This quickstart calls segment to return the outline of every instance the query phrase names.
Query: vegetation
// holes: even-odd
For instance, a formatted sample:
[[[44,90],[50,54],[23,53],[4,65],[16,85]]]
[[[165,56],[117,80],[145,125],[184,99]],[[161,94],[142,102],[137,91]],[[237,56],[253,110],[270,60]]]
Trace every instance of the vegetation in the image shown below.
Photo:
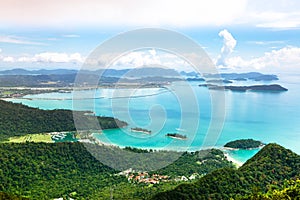
[[[274,186],[273,185],[269,185],[268,188],[269,188],[267,193],[261,193],[261,192],[245,196],[240,198],[240,200],[285,200],[300,199],[300,180],[298,179],[296,180],[288,180],[282,185],[284,186],[274,188]]]
[[[194,183],[190,184],[184,184],[180,185],[173,190],[157,194],[152,199],[160,199],[162,200],[173,199],[237,199],[248,195],[260,193],[266,193],[268,190],[267,186],[272,184],[272,187],[279,187],[284,185],[284,180],[298,178],[300,174],[300,156],[276,144],[270,144],[266,146],[252,158],[246,162],[243,166],[238,169],[226,168],[220,169],[208,174]]]
[[[125,176],[115,175],[120,172],[106,166],[96,159],[87,149],[99,152],[100,156],[104,153],[110,156],[111,153],[119,154],[120,148],[114,147],[100,146],[92,144],[84,144],[76,142],[72,143],[34,143],[28,142],[24,143],[1,143],[0,146],[0,191],[12,194],[24,196],[33,199],[45,199],[62,197],[67,196],[79,199],[109,199],[112,192],[115,199],[138,199],[149,198],[157,193],[175,188],[181,182],[176,182],[174,178],[178,176],[184,176],[189,177],[192,173],[206,174],[220,167],[229,166],[233,165],[226,160],[221,150],[208,150],[195,153],[185,153],[176,161],[172,164],[162,169],[150,172],[149,173],[155,174],[170,175],[170,181],[157,184],[134,183],[130,183]],[[160,153],[143,150],[142,152],[133,154],[124,154],[125,157],[123,163],[127,160],[134,160],[137,155],[141,153],[146,153],[153,156],[161,157]],[[137,149],[127,147],[127,151],[137,152]],[[146,160],[138,162],[142,164],[146,161],[148,156],[142,158]]]
[[[21,136],[17,136],[9,138],[8,141],[4,141],[7,142],[19,143],[30,142],[43,142],[50,143],[54,141],[51,139],[51,135],[47,134],[29,134],[27,135]]]
[[[13,195],[8,193],[2,192],[0,192],[0,200],[27,200],[29,199],[24,197]]]
[[[76,129],[74,124],[73,115],[74,113],[81,120],[77,120],[85,124],[80,124],[81,127],[87,127],[90,129],[97,129],[96,124],[92,123],[93,116],[88,116],[84,115],[84,112],[73,112],[69,110],[41,110],[36,108],[32,108],[21,104],[17,104],[0,100],[0,140],[6,140],[10,137],[16,136],[20,136],[28,134],[32,134],[50,132],[75,131]],[[127,123],[111,117],[96,117],[102,129],[106,129],[122,127],[127,125]]]
[[[239,139],[241,140],[237,140],[226,143],[224,146],[225,147],[233,148],[238,149],[244,149],[257,148],[262,146],[264,144],[260,141],[258,141],[251,139]]]
[[[214,170],[226,167],[233,168],[234,168],[234,165],[226,159],[222,151],[217,149],[211,149],[209,150],[205,150],[194,152],[187,152],[183,153],[181,157],[175,162],[171,164],[164,168],[158,170],[153,173],[155,173],[168,175],[172,177],[180,176],[184,176],[188,177],[195,173],[201,175],[199,176],[203,176],[210,172],[214,171]]]
[[[57,198],[66,195],[76,192],[76,197],[78,198],[86,196],[92,193],[99,188],[103,188],[113,183],[127,181],[122,177],[110,176],[116,172],[116,171],[102,164],[91,155],[81,143],[2,143],[0,146],[1,157],[0,158],[0,175],[1,179],[0,190],[9,193],[20,195],[34,199],[42,199]]]

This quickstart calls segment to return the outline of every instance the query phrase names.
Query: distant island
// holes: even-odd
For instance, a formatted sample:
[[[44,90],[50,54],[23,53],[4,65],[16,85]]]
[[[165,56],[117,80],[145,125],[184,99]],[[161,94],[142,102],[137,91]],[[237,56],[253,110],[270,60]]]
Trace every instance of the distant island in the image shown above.
[[[264,74],[257,72],[248,72],[246,73],[230,73],[212,74],[206,74],[205,77],[208,78],[218,78],[220,77],[229,80],[233,80],[244,81],[248,80],[261,81],[272,81],[279,80],[277,76],[272,74]]]
[[[233,141],[232,141],[225,144],[224,147],[232,148],[237,149],[247,149],[258,148],[264,146],[264,145],[265,144],[260,141],[255,140],[251,139],[241,139]]]
[[[182,135],[177,133],[167,133],[166,136],[178,139],[187,139],[187,136],[186,135]]]
[[[131,128],[131,131],[134,132],[139,132],[148,134],[152,134],[150,133],[153,131],[145,129],[137,127],[133,128]]]
[[[186,80],[191,82],[194,81],[205,81],[205,79],[203,78],[187,78]]]
[[[279,92],[288,91],[288,89],[283,87],[282,86],[277,84],[265,85],[261,85],[243,86],[222,86],[211,84],[201,84],[198,86],[203,87],[207,87],[210,89],[222,90],[223,89],[234,91],[244,92],[249,91],[258,91],[275,92]]]
[[[225,80],[221,79],[211,79],[213,80],[208,80],[205,82],[210,83],[234,83],[232,81],[224,79]]]

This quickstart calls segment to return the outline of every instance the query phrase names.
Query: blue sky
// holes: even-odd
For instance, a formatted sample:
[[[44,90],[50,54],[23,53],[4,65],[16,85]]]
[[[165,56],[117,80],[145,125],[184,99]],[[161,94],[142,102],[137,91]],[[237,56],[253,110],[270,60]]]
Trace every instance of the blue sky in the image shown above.
[[[93,0],[82,1],[78,0],[66,0],[62,2],[58,0],[48,1],[30,0],[24,1],[18,0],[0,1],[0,69],[23,68],[33,69],[38,68],[80,68],[86,57],[102,42],[120,33],[134,29],[151,27],[169,29],[184,34],[199,43],[217,65],[220,70],[232,71],[292,72],[300,72],[300,2],[293,0],[275,0],[271,1],[263,0],[229,0],[225,1],[219,0],[202,1],[196,0],[174,1],[169,0],[161,1],[127,0],[121,1],[113,0],[109,1]],[[161,61],[166,61],[164,53],[136,52],[119,63],[126,65],[125,61],[129,62],[134,66],[141,63],[141,59],[145,58],[149,64],[152,58],[154,63],[165,64]],[[183,65],[179,61],[177,65]]]

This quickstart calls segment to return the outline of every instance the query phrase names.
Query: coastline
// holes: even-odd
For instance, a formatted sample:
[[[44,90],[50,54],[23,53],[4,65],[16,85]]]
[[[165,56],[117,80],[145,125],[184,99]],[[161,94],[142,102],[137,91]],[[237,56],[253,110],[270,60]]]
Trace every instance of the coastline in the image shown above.
[[[230,157],[229,153],[223,151],[224,155],[228,161],[231,161],[237,168],[241,167],[244,163],[240,161],[239,161],[231,156]]]
[[[244,163],[245,162],[240,161],[232,156],[225,150],[240,150],[238,149],[229,148],[219,147],[211,147],[206,149],[218,149],[222,151],[227,160],[232,162],[237,168],[241,167]],[[89,142],[94,143],[98,145],[102,145],[107,146],[121,148],[125,148],[124,146],[120,146],[118,145],[105,142],[102,141],[95,136],[96,133],[92,133],[91,136],[94,139],[92,140],[88,139],[82,140],[79,141],[82,142]],[[151,149],[157,151],[163,151],[167,149],[155,148],[149,148],[137,147],[133,147],[135,148],[149,150]],[[181,152],[183,153],[185,151],[181,151],[169,149],[168,151],[172,151]],[[180,138],[175,138],[178,139]],[[195,151],[190,151],[193,152]]]

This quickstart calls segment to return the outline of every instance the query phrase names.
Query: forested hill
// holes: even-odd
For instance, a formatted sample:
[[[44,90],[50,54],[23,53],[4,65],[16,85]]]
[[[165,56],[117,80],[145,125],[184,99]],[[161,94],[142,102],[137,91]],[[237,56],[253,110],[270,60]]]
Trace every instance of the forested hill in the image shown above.
[[[229,199],[231,198],[238,199],[248,195],[252,195],[259,192],[264,193],[272,186],[277,187],[282,185],[284,180],[288,179],[299,178],[300,172],[300,156],[276,144],[270,144],[266,146],[252,158],[246,162],[243,166],[238,169],[224,168],[213,172],[205,176],[192,184],[184,184],[180,185],[173,190],[158,194],[153,197],[153,199],[164,200],[185,199]]]
[[[76,130],[73,119],[73,114],[71,110],[42,110],[35,108],[33,108],[20,104],[13,103],[0,100],[0,141],[8,138],[8,137],[24,135],[26,134],[41,133],[59,131],[72,131]],[[127,125],[126,123],[110,117],[98,117],[99,124],[100,124],[102,129],[115,128],[120,127]],[[85,116],[83,112],[77,112],[80,116],[86,119],[93,117],[91,116]],[[86,124],[86,127],[92,128],[96,129],[93,124]],[[80,121],[88,123],[88,120],[82,120]]]
[[[83,144],[78,142],[72,143],[28,143],[19,144],[15,143],[4,143],[0,144],[0,191],[4,192],[7,194],[19,195],[33,199],[52,199],[66,196],[67,195],[81,199],[88,199],[87,197],[95,192],[95,191],[108,186],[114,183],[118,183],[126,180],[125,178],[112,176],[116,171],[102,164],[91,155]]]

